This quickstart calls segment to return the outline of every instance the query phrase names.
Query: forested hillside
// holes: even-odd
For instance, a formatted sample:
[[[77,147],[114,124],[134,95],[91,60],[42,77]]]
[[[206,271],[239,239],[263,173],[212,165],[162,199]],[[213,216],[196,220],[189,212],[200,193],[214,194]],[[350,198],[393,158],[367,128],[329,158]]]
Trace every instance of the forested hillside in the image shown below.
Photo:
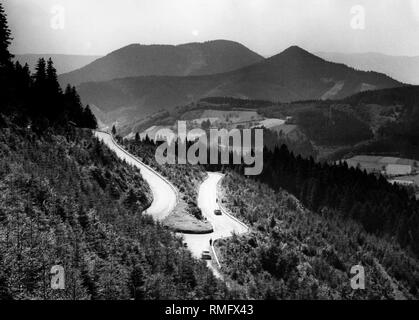
[[[39,137],[32,131],[9,125],[6,120],[7,127],[2,126],[0,137],[0,290],[2,298],[23,299],[121,299],[216,298],[224,297],[224,286],[216,281],[204,264],[193,259],[181,242],[160,225],[155,224],[150,217],[141,214],[152,199],[149,189],[137,171],[120,162],[116,156],[94,138],[90,132],[72,128]],[[67,281],[66,290],[60,293],[51,290],[49,284],[49,270],[54,263],[64,265]]]
[[[3,10],[0,4],[0,156],[0,299],[211,299],[231,297],[223,284],[215,279],[204,263],[192,258],[190,252],[184,248],[181,240],[143,213],[153,200],[148,186],[142,178],[139,171],[122,162],[93,136],[91,129],[96,128],[96,120],[88,107],[83,107],[74,88],[68,87],[63,94],[58,84],[52,61],[39,60],[35,75],[30,74],[27,66],[12,63],[9,51],[10,35]],[[53,291],[50,286],[50,268],[56,264],[64,266],[66,285],[65,290]]]
[[[413,258],[392,241],[370,235],[357,223],[350,219],[344,219],[338,214],[315,213],[304,208],[296,198],[283,190],[275,191],[267,185],[230,171],[222,181],[223,204],[237,217],[251,226],[252,230],[248,235],[218,241],[215,246],[221,255],[222,267],[229,280],[235,282],[245,290],[248,298],[261,299],[387,299],[418,298],[419,270],[417,260]],[[365,290],[353,291],[350,285],[351,267],[358,264],[365,266]]]
[[[411,158],[419,160],[419,129],[418,125],[419,119],[419,86],[411,86],[409,87],[399,88],[361,93],[343,100],[359,110],[365,110],[366,106],[373,104],[378,105],[397,110],[399,114],[395,121],[388,121],[380,127],[377,133],[377,139],[367,145],[358,147],[352,152],[377,153],[398,155],[401,157]]]
[[[317,144],[322,145],[334,146],[345,145],[354,145],[357,143],[373,138],[373,134],[368,125],[349,113],[335,109],[329,107],[328,111],[317,109],[302,112],[298,114],[298,124],[306,134],[309,137]]]
[[[343,220],[352,219],[360,223],[366,231],[383,238],[395,240],[404,248],[419,257],[419,204],[404,188],[389,184],[383,177],[377,177],[354,168],[348,168],[347,164],[333,165],[317,163],[311,159],[304,159],[289,152],[287,148],[284,146],[273,151],[266,150],[264,154],[264,166],[262,174],[253,178],[265,183],[275,190],[285,189],[296,196],[307,207],[317,212],[327,213]]]
[[[318,159],[337,160],[359,154],[383,154],[406,158],[419,159],[419,133],[417,124],[419,120],[419,86],[405,86],[394,88],[362,92],[338,101],[334,100],[321,101],[317,100],[286,103],[279,103],[257,110],[266,117],[279,118],[287,116],[293,116],[295,122],[305,134],[316,146],[319,153]]]

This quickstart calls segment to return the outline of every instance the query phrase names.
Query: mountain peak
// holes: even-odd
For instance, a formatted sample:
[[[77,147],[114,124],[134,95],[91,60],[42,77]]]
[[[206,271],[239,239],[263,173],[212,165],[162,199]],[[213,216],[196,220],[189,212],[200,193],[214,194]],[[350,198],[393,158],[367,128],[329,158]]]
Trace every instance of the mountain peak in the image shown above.
[[[303,56],[315,56],[308,51],[296,45],[293,46],[291,46],[280,53],[280,55],[284,55]]]
[[[304,49],[298,46],[294,45],[286,49],[280,53],[274,56],[267,60],[269,62],[278,63],[283,62],[290,63],[294,62],[295,63],[300,63],[304,62],[309,63],[317,63],[322,61],[324,60],[316,56]]]
[[[236,42],[225,40],[217,40],[213,41],[200,43],[190,43],[176,46],[172,45],[150,45],[132,44],[119,49],[100,59],[80,69],[67,74],[62,74],[59,79],[62,85],[69,83],[76,85],[84,82],[97,81],[106,81],[119,78],[146,76],[174,76],[205,75],[222,73],[237,70],[241,68],[249,66],[264,60],[261,56],[242,45]]]
[[[306,50],[296,45],[292,45],[294,46],[291,46],[283,51],[284,52],[307,52]]]

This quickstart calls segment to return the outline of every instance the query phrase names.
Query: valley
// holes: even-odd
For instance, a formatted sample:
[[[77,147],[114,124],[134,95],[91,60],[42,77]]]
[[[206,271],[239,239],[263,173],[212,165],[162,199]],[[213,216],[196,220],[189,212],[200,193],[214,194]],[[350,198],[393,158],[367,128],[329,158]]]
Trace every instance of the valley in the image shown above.
[[[406,8],[393,3],[388,15],[373,16],[378,11],[323,1],[271,1],[193,2],[127,1],[123,4],[66,1],[53,7],[40,2],[3,0],[0,4],[0,300],[148,300],[155,310],[178,314],[182,309],[195,317],[209,301],[221,301],[211,305],[228,313],[235,300],[244,301],[256,313],[265,307],[259,300],[419,300],[419,90],[417,84],[414,27],[418,17],[406,18]],[[398,57],[380,53],[350,54],[356,51],[397,52]],[[148,303],[135,304],[136,310],[148,315]],[[394,24],[377,18],[396,18]],[[345,54],[317,52],[343,50]],[[60,52],[64,54],[34,54],[38,52]],[[384,23],[371,29],[372,21]],[[35,52],[15,56],[11,52]],[[282,309],[276,303],[271,313]],[[90,52],[103,52],[91,57]]]

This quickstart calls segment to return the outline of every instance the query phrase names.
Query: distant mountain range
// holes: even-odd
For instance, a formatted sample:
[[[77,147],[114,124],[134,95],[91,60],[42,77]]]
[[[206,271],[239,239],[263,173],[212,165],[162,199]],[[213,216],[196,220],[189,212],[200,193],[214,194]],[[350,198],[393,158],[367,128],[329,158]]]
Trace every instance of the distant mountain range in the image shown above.
[[[53,61],[58,74],[65,73],[81,68],[96,60],[102,56],[78,55],[52,54],[24,54],[22,55],[15,55],[15,61],[19,61],[23,65],[27,62],[33,72],[37,63],[40,58],[48,59],[51,57]]]
[[[188,76],[213,74],[231,71],[262,61],[263,57],[236,42],[223,40],[216,40],[203,43],[192,43],[174,46],[172,45],[146,45],[134,44],[124,47],[105,56],[78,70],[60,76],[59,80],[62,85],[69,83],[76,85],[84,82],[97,81],[105,81],[120,78],[143,76]]]
[[[123,122],[134,117],[142,117],[162,109],[166,109],[196,101],[204,97],[219,96],[227,96],[254,99],[262,99],[285,102],[299,100],[322,99],[340,99],[362,91],[402,86],[403,84],[383,74],[372,72],[357,71],[345,65],[328,62],[296,46],[294,46],[268,59],[261,60],[249,66],[232,71],[214,75],[177,77],[173,76],[147,76],[116,79],[110,81],[82,83],[79,87],[79,92],[84,102],[94,105],[104,112],[114,114],[108,120],[118,120]]]
[[[393,56],[376,53],[357,53],[353,54],[320,52],[315,54],[331,62],[343,63],[359,70],[369,71],[371,70],[384,73],[402,82],[418,85],[419,83],[419,56],[414,57],[402,56]]]

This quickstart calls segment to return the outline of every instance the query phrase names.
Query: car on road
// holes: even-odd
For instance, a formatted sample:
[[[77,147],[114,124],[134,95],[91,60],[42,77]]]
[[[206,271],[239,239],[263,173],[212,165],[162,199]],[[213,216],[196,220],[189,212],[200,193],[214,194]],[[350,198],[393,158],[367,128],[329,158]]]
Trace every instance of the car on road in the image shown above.
[[[221,210],[217,209],[215,211],[214,209],[214,214],[218,216],[221,216],[222,214]]]
[[[206,260],[211,260],[211,255],[209,251],[208,250],[204,250],[201,255],[201,259]]]

